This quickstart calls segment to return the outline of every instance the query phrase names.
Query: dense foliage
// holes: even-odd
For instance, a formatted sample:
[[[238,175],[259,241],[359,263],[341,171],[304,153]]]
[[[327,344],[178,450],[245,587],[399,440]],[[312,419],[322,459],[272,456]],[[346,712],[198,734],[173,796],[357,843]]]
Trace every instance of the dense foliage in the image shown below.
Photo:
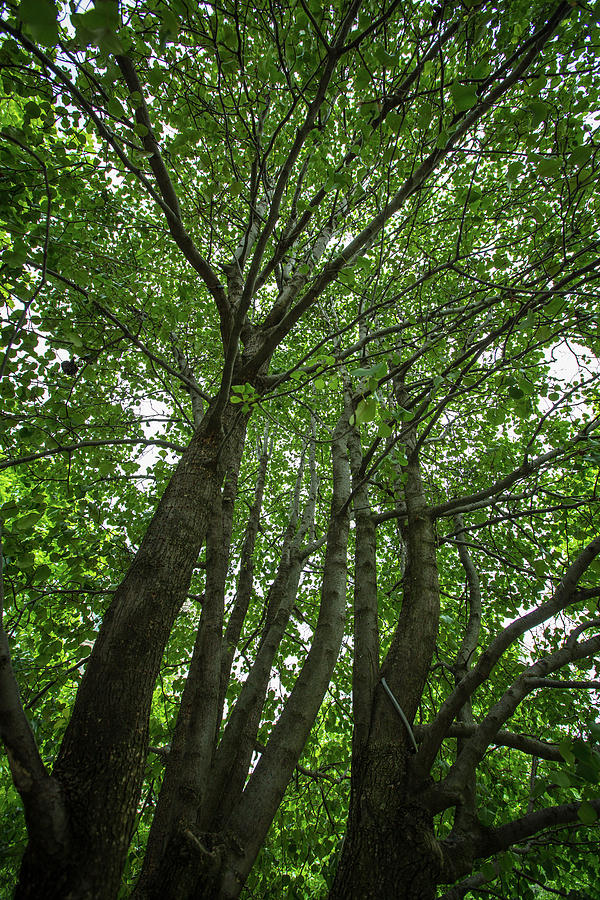
[[[318,898],[384,897],[600,898],[598,854],[600,581],[598,329],[600,97],[597,12],[585,3],[511,2],[244,2],[3,0],[0,27],[0,216],[2,319],[0,488],[5,601],[0,651],[0,731],[8,752],[1,765],[2,894],[12,891],[28,839],[18,897]]]

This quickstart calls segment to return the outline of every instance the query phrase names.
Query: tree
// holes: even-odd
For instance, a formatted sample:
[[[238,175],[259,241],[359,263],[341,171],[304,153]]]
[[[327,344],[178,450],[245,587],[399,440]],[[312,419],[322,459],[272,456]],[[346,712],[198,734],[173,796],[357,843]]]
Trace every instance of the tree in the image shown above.
[[[598,365],[597,22],[583,3],[460,3],[190,3],[180,0],[61,5],[49,0],[3,2],[2,80],[3,412],[5,439],[1,470],[5,612],[0,651],[0,726],[14,787],[6,785],[7,835],[20,856],[19,803],[28,832],[15,895],[20,898],[236,898],[247,884],[256,897],[413,898],[559,895],[597,896],[598,858],[583,851],[597,839],[600,725],[596,722],[600,534],[597,506],[599,443]]]

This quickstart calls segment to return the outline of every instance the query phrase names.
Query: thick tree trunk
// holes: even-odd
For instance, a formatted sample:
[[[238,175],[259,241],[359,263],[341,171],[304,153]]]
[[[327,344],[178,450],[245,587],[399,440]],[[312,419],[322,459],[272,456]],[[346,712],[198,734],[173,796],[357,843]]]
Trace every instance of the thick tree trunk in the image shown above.
[[[238,474],[234,470],[227,479],[222,498],[216,498],[213,517],[208,529],[206,543],[206,583],[201,617],[168,757],[162,785],[147,843],[143,869],[134,894],[134,898],[157,897],[165,900],[187,896],[194,882],[195,867],[191,858],[189,844],[197,825],[197,811],[204,806],[219,720],[219,708],[222,638],[225,590]],[[176,834],[178,842],[171,840]]]
[[[442,853],[434,836],[431,815],[406,790],[406,757],[394,743],[377,747],[371,746],[354,765],[351,807],[345,839],[329,900],[433,900],[442,865]]]
[[[134,560],[105,615],[75,705],[53,772],[63,792],[72,834],[68,857],[51,870],[33,843],[26,850],[16,897],[70,900],[115,900],[134,822],[147,752],[149,712],[157,673],[175,619],[185,599],[204,539],[214,499],[218,496],[225,467],[241,457],[246,421],[230,407],[223,426],[228,439],[206,427],[198,429],[183,455],[165,491]]]

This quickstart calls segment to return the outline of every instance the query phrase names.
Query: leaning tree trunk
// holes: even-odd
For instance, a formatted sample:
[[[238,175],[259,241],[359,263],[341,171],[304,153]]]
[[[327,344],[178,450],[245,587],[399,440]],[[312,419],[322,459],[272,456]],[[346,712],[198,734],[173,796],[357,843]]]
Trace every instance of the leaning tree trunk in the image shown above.
[[[239,464],[244,441],[246,418],[228,406],[221,431],[212,429],[208,414],[188,445],[163,495],[139,549],[102,622],[54,769],[54,778],[64,798],[70,833],[67,857],[50,862],[43,846],[31,841],[24,855],[16,896],[20,900],[115,900],[134,823],[147,752],[149,714],[158,669],[175,619],[185,599],[205,536],[213,503],[218,496],[224,470]]]

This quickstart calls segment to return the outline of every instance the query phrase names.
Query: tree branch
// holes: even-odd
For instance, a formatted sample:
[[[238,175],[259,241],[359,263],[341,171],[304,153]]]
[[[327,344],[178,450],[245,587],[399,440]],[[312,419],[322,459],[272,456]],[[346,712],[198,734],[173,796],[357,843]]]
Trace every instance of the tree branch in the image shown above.
[[[510,488],[514,484],[551,462],[565,454],[565,444],[541,455],[531,460],[527,460],[520,466],[488,487],[473,494],[454,499],[430,508],[429,513],[434,519],[458,512],[469,511],[481,503]],[[569,447],[587,439],[597,425],[590,423],[582,429],[568,443]]]
[[[273,729],[265,750],[251,776],[244,792],[244,801],[234,810],[229,826],[245,850],[233,857],[229,866],[232,878],[244,877],[252,865],[295,768],[330,680],[339,653],[345,625],[346,563],[349,522],[348,512],[344,511],[350,491],[350,478],[346,443],[349,408],[346,404],[335,428],[332,444],[333,491],[324,567],[319,615],[311,647],[281,714]]]
[[[571,662],[591,657],[600,649],[600,634],[581,643],[569,645],[568,641],[562,648],[544,657],[525,670],[512,684],[477,727],[465,743],[461,752],[440,786],[449,796],[459,795],[469,776],[483,757],[489,744],[493,743],[500,726],[508,720],[525,697],[534,690],[532,679],[554,672]]]
[[[118,445],[143,446],[156,446],[173,450],[181,454],[186,447],[158,438],[154,439],[132,438],[123,438],[121,439],[108,439],[88,440],[66,445],[62,445],[43,451],[0,461],[0,470],[11,468],[32,462],[36,460],[63,453],[70,453],[87,448]]]
[[[145,151],[152,153],[149,163],[154,175],[163,202],[162,207],[172,236],[187,260],[203,279],[215,301],[219,314],[224,347],[227,347],[231,325],[231,309],[223,287],[213,269],[200,253],[183,224],[181,211],[177,195],[160,152],[159,146],[153,131],[149,112],[144,96],[143,88],[132,61],[128,56],[117,55],[116,60],[131,94],[136,93],[142,98],[135,110],[136,122],[146,128],[147,132],[141,139]]]
[[[520,751],[529,755],[552,761],[561,762],[563,759],[556,745],[520,734],[500,729],[496,734],[492,743],[495,746],[502,746]],[[459,738],[464,740],[474,735],[478,727],[477,722],[470,724],[456,723],[448,729],[445,739]],[[413,729],[418,743],[422,742],[427,734],[428,725],[414,725]]]
[[[187,260],[202,278],[215,301],[222,321],[229,315],[224,289],[208,262],[202,257],[184,226],[179,215],[179,207],[177,201],[173,209],[165,197],[176,201],[174,189],[169,189],[170,181],[159,153],[156,160],[151,156],[150,163],[159,187],[159,193],[154,189],[146,176],[129,158],[120,145],[115,134],[107,127],[92,106],[63,70],[54,63],[52,59],[23,34],[3,21],[0,25],[0,29],[7,32],[41,62],[43,66],[54,74],[60,83],[71,95],[78,106],[83,110],[93,123],[99,136],[113,149],[127,170],[136,177],[164,213],[172,236]],[[158,153],[158,146],[149,129],[149,137],[153,154]],[[136,117],[143,114],[136,110]],[[137,86],[135,90],[142,92]]]
[[[328,263],[298,302],[276,326],[266,333],[263,343],[248,365],[246,379],[255,373],[323,292],[336,278],[341,270],[365,252],[393,215],[401,209],[409,198],[421,188],[440,163],[450,152],[461,138],[468,134],[473,126],[492,109],[495,102],[509,90],[522,77],[556,29],[563,18],[571,12],[571,6],[562,2],[536,31],[528,43],[528,49],[523,58],[518,61],[511,72],[470,110],[464,116],[448,139],[444,147],[434,149],[386,205],[344,249],[337,257]]]
[[[582,804],[578,802],[549,807],[530,813],[520,818],[494,829],[486,829],[475,842],[475,855],[480,858],[509,849],[513,845],[520,843],[547,829],[555,829],[565,825],[579,822],[578,812]],[[600,797],[586,801],[600,815]]]
[[[334,71],[342,52],[343,42],[350,29],[353,19],[363,0],[352,0],[350,7],[340,26],[335,44],[326,57],[323,72],[320,78],[315,97],[308,108],[304,122],[297,131],[295,139],[279,171],[273,194],[267,219],[260,235],[257,240],[240,303],[240,308],[246,310],[254,293],[256,280],[258,275],[265,248],[278,220],[282,198],[295,164],[308,135],[312,129],[324,100]]]
[[[22,799],[29,837],[43,855],[60,859],[66,857],[69,847],[70,836],[66,809],[58,783],[48,773],[39,752],[33,732],[24,711],[12,665],[8,639],[3,622],[4,600],[3,575],[4,560],[2,551],[1,528],[0,522],[0,737],[6,749],[13,783]]]
[[[487,678],[507,648],[525,633],[558,613],[576,599],[576,590],[578,582],[591,563],[600,553],[600,535],[585,547],[567,570],[551,599],[542,604],[531,612],[515,620],[494,638],[488,647],[482,654],[477,663],[466,675],[442,705],[420,750],[415,763],[422,778],[429,771],[439,747],[456,715],[466,700]],[[530,673],[543,675],[547,673]]]

